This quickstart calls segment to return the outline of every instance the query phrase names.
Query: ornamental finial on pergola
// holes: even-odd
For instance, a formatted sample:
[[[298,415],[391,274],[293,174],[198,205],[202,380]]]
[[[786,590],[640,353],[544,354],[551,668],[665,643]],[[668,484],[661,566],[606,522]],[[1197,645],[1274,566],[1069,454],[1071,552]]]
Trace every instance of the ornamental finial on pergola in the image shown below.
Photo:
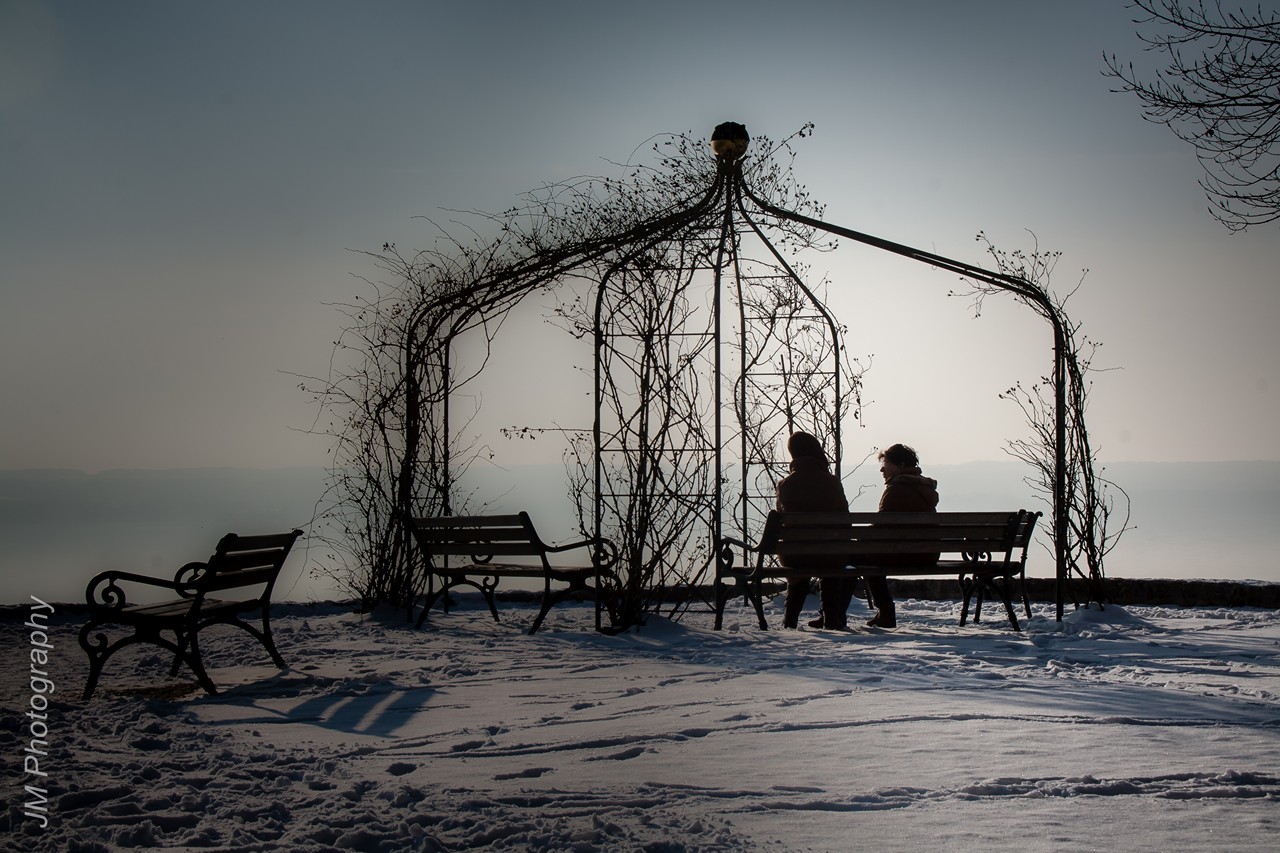
[[[749,136],[745,125],[734,122],[725,122],[716,126],[711,137],[711,146],[717,158],[730,162],[737,160],[745,154],[749,141]]]

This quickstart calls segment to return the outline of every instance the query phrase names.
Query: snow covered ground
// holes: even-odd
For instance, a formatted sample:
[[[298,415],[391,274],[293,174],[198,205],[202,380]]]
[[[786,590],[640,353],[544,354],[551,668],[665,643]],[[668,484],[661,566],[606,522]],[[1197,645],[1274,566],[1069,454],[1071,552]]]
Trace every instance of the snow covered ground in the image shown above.
[[[219,628],[204,646],[220,696],[205,696],[185,674],[170,680],[164,654],[141,647],[116,655],[92,701],[80,702],[87,663],[74,638],[80,617],[61,607],[51,617],[46,756],[37,756],[42,777],[25,772],[39,720],[25,715],[48,695],[48,685],[30,682],[31,604],[8,609],[2,625],[6,812],[0,831],[11,849],[91,851],[149,848],[208,850],[815,850],[1274,851],[1280,814],[1280,612],[1136,607],[1076,612],[1061,624],[1039,615],[1018,635],[992,613],[981,626],[958,627],[956,602],[902,601],[899,628],[892,632],[759,631],[748,611],[730,613],[720,633],[701,612],[614,638],[593,633],[589,607],[557,608],[540,634],[527,637],[531,606],[505,602],[501,624],[471,600],[416,631],[397,614],[356,615],[340,605],[278,606],[274,623],[289,669],[280,673],[246,635]],[[44,812],[25,785],[49,791]]]

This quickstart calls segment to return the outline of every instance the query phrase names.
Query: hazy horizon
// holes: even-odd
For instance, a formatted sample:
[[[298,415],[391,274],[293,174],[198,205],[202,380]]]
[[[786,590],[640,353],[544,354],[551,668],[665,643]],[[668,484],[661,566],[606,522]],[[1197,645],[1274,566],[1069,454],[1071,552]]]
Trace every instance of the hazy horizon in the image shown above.
[[[293,465],[265,466],[224,465],[206,466],[132,467],[111,467],[94,470],[68,467],[20,467],[0,468],[0,473],[47,472],[62,472],[82,474],[89,476],[122,472],[242,471],[280,471],[320,469],[329,470],[323,465]],[[1271,459],[1267,458],[1206,459],[1119,459],[1106,461],[1103,465],[1232,465],[1256,463],[1263,464],[1280,464],[1280,458]],[[953,462],[935,463],[944,467],[960,467],[970,465],[1002,464],[1021,465],[1017,460],[1010,458],[985,458]],[[559,467],[561,462],[523,462],[513,463],[512,468]],[[495,465],[493,470],[504,470]]]
[[[122,470],[92,474],[65,471],[0,470],[0,603],[16,602],[33,593],[45,600],[80,602],[91,575],[108,567],[169,577],[186,561],[205,559],[221,534],[275,532],[310,525],[324,483],[324,468],[299,467],[275,470],[211,469]],[[1280,462],[1138,463],[1111,464],[1106,471],[1130,494],[1136,528],[1127,532],[1106,563],[1112,577],[1210,578],[1280,582],[1280,529],[1273,522],[1280,503]],[[529,510],[541,534],[549,541],[566,542],[576,533],[562,465],[541,463],[512,470],[475,472],[468,482],[495,513]],[[926,466],[926,473],[939,479],[943,510],[1047,509],[1022,482],[1023,466],[1012,459],[997,462]],[[281,578],[280,601],[333,598],[329,583],[310,576],[310,567],[323,562],[323,550],[303,539]],[[874,510],[880,477],[872,465],[846,475],[846,488],[855,509]],[[1037,547],[1029,559],[1030,577],[1052,577],[1052,558]]]

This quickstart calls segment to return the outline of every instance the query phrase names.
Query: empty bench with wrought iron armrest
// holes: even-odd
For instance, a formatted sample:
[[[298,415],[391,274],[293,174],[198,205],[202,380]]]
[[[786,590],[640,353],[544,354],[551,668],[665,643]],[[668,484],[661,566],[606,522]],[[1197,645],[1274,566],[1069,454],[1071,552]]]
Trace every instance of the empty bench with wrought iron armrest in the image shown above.
[[[235,625],[251,634],[260,642],[280,669],[286,667],[271,635],[269,607],[274,586],[283,565],[301,530],[286,533],[254,536],[225,535],[208,561],[187,563],[169,580],[114,570],[105,571],[92,578],[86,590],[89,617],[79,632],[79,642],[89,657],[90,667],[83,698],[91,698],[106,662],[118,649],[137,643],[151,643],[174,653],[170,676],[176,675],[180,664],[186,664],[209,695],[219,692],[205,670],[200,651],[199,632],[215,624]],[[129,603],[127,589],[157,588],[177,597],[154,603]],[[133,632],[109,643],[104,630],[109,625],[127,626]],[[260,613],[260,629],[240,619],[240,613]]]
[[[965,625],[974,595],[974,622],[978,621],[985,593],[1001,599],[1013,629],[1020,630],[1012,600],[1013,584],[1018,584],[1025,614],[1031,616],[1025,585],[1026,555],[1039,512],[859,513],[769,513],[757,544],[751,545],[727,536],[721,539],[715,584],[715,628],[720,630],[731,583],[754,607],[761,629],[767,628],[762,602],[762,581],[797,575],[824,578],[939,576],[956,575],[964,599],[959,624]],[[925,565],[893,565],[887,556],[939,553],[939,561]],[[804,567],[805,557],[845,557],[849,564],[842,568]],[[794,568],[782,568],[775,558],[785,556]],[[734,565],[734,550],[743,552],[743,565]],[[817,561],[830,567],[830,559]]]
[[[470,585],[482,593],[495,621],[499,620],[495,597],[496,588],[502,578],[526,578],[543,580],[541,608],[528,633],[535,634],[551,608],[574,593],[590,592],[596,595],[596,629],[600,628],[600,576],[610,571],[617,558],[617,547],[607,538],[593,538],[561,545],[546,544],[538,535],[527,512],[512,515],[445,516],[412,518],[412,531],[425,558],[424,605],[417,622],[420,627],[437,599],[447,613],[449,590],[460,585]],[[548,556],[587,548],[589,564],[572,566],[553,565]],[[512,558],[530,558],[530,562],[511,562]],[[565,584],[561,589],[553,588],[553,584]]]

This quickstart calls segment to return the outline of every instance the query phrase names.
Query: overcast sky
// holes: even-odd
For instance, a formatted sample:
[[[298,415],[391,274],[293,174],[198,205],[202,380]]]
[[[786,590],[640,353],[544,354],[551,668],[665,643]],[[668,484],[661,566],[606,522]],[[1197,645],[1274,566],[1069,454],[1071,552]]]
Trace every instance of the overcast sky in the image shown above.
[[[611,174],[655,133],[707,135],[723,120],[778,139],[813,121],[817,132],[799,144],[796,171],[835,223],[952,257],[985,264],[976,232],[1009,249],[1039,245],[1064,252],[1054,283],[1069,290],[1090,270],[1068,308],[1102,350],[1089,416],[1103,460],[1280,459],[1275,439],[1280,418],[1280,226],[1231,235],[1207,213],[1193,152],[1164,128],[1144,123],[1134,98],[1113,92],[1101,69],[1104,50],[1144,63],[1127,8],[1115,2],[725,3],[419,2],[0,2],[0,394],[0,469],[324,465],[325,441],[300,433],[315,415],[292,374],[323,374],[340,319],[325,303],[352,297],[373,267],[359,249],[426,247],[441,209],[502,210],[542,184],[585,174]],[[847,457],[902,440],[936,463],[1002,458],[1003,443],[1020,432],[1019,414],[997,394],[1049,370],[1048,330],[1021,306],[991,302],[976,320],[952,276],[854,246],[822,259],[852,352],[873,355],[864,425],[846,438]],[[505,328],[478,424],[587,425],[587,399],[557,390],[556,374],[591,356],[549,333],[533,309]],[[527,444],[502,450],[510,461],[554,461],[559,452]]]

